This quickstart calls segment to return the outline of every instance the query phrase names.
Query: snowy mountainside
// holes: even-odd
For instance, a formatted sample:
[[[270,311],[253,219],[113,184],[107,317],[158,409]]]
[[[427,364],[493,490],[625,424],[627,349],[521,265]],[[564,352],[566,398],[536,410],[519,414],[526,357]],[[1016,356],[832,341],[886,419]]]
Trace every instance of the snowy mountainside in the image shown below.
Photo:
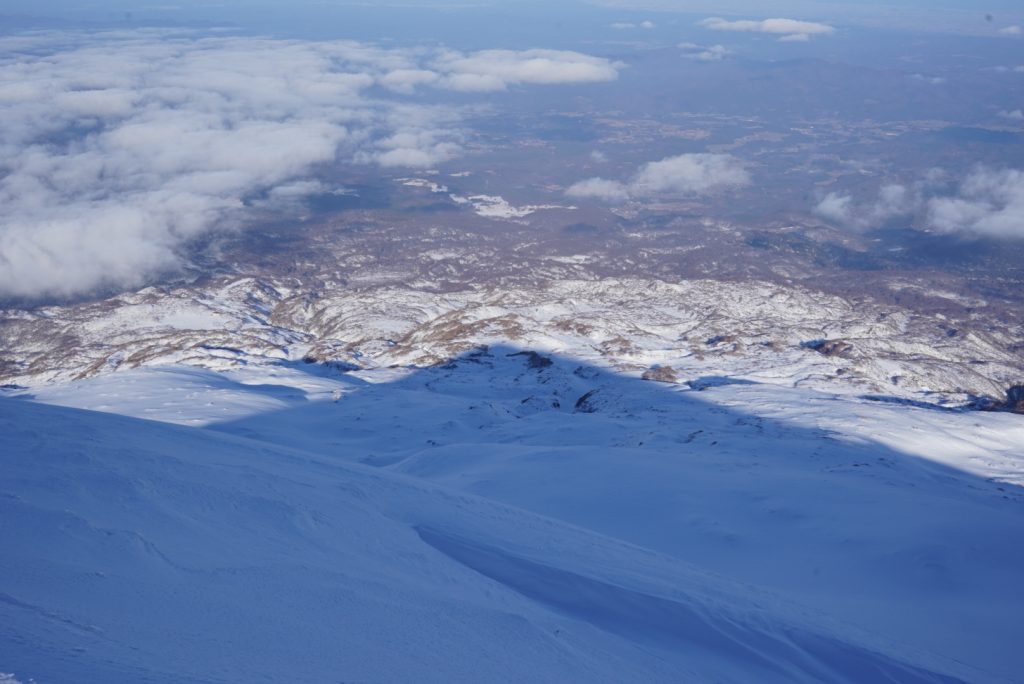
[[[687,384],[645,381],[633,374],[596,367],[578,359],[511,347],[476,348],[445,364],[425,369],[383,368],[345,371],[320,364],[285,362],[218,371],[182,366],[141,368],[7,394],[38,400],[182,424],[218,444],[224,434],[258,446],[260,454],[295,449],[335,465],[372,466],[383,476],[410,477],[547,516],[695,566],[887,639],[899,653],[940,653],[976,670],[965,681],[1013,681],[1024,664],[1016,647],[1023,606],[1016,588],[1024,566],[1019,540],[1024,529],[1024,424],[1013,414],[956,411],[710,375]],[[723,681],[767,681],[748,672]],[[506,533],[486,530],[492,546]],[[637,674],[621,681],[660,681]]]
[[[409,681],[580,681],[859,682],[877,678],[905,682],[999,681],[969,666],[888,641],[751,587],[702,571],[686,562],[508,506],[389,472],[345,464],[342,460],[204,429],[169,425],[6,398],[0,400],[0,427],[7,440],[0,477],[4,553],[0,558],[0,663],[20,679],[52,682]]]
[[[0,543],[0,671],[43,684],[62,682],[382,681],[1013,682],[1023,670],[1020,578],[1024,573],[1024,426],[1019,415],[959,408],[979,396],[999,397],[1023,376],[1018,331],[985,318],[952,318],[763,281],[584,279],[452,289],[226,277],[168,289],[152,288],[95,302],[4,311],[0,317],[0,421],[8,446],[0,456]]]
[[[1003,397],[1007,388],[1024,377],[1024,360],[1016,350],[1020,331],[920,314],[863,300],[855,301],[798,287],[759,282],[620,280],[565,280],[514,288],[486,286],[451,292],[393,286],[359,289],[325,283],[315,286],[253,278],[225,279],[202,287],[152,288],[94,303],[2,312],[0,336],[5,352],[0,368],[0,382],[33,386],[41,382],[87,377],[123,368],[181,363],[210,368],[305,358],[366,368],[441,363],[478,345],[507,343],[580,357],[597,365],[634,370],[663,366],[680,367],[698,376],[726,373],[759,381],[956,403],[974,396]]]

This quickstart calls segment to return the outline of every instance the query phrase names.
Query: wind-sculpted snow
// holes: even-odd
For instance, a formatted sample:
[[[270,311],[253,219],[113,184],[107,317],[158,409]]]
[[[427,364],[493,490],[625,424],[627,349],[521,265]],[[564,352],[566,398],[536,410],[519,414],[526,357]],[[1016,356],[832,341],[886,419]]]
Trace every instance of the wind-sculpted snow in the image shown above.
[[[486,576],[562,613],[580,618],[614,634],[633,640],[678,648],[695,648],[709,651],[731,662],[741,677],[759,681],[822,681],[837,682],[893,681],[909,684],[943,683],[952,684],[963,680],[899,663],[879,654],[827,638],[783,629],[773,634],[771,629],[746,627],[744,618],[708,611],[701,606],[634,591],[571,572],[510,556],[502,551],[473,544],[428,529],[419,529],[419,535],[424,541],[449,556]]]
[[[0,662],[22,680],[123,682],[552,681],[665,681],[773,682],[860,681],[876,675],[909,682],[999,681],[997,677],[832,620],[751,586],[732,582],[671,557],[492,501],[327,456],[216,432],[7,399],[0,399],[0,427],[6,439],[0,459],[0,528],[5,552],[0,556]]]
[[[668,660],[673,682],[685,671],[693,681],[771,681],[748,651],[768,652],[779,681],[842,681],[837,671],[852,681],[877,681],[856,667],[880,667],[895,681],[940,681],[945,673],[976,682],[1011,681],[1024,665],[1017,644],[1022,606],[1017,589],[1024,562],[1018,539],[1024,526],[1023,422],[1013,414],[968,412],[774,386],[728,376],[696,376],[688,384],[653,382],[538,350],[494,346],[480,348],[433,367],[354,370],[298,361],[217,371],[180,366],[130,370],[8,393],[41,401],[196,426],[178,434],[147,424],[145,438],[116,439],[117,467],[156,468],[165,457],[136,457],[156,450],[176,463],[221,464],[220,450],[244,446],[242,474],[263,468],[282,452],[290,456],[272,471],[284,481],[257,496],[275,503],[255,505],[237,499],[253,487],[245,479],[224,480],[204,466],[204,480],[174,486],[186,501],[157,504],[168,513],[194,505],[257,535],[301,565],[308,536],[314,557],[328,559],[335,548],[360,564],[351,535],[390,536],[347,507],[336,524],[332,506],[347,506],[352,486],[334,487],[337,477],[359,479],[356,507],[384,502],[389,520],[408,499],[396,483],[421,491],[460,491],[455,517],[399,515],[451,558],[518,596],[570,620],[581,620],[607,637],[662,649],[673,630],[690,640],[690,609],[713,627],[690,647],[671,646],[687,659]],[[64,438],[76,454],[90,455],[106,437],[71,420],[76,414],[56,414],[50,432],[36,428],[29,442],[17,428],[7,432],[16,448],[34,454],[65,453]],[[554,519],[607,537],[602,541],[555,537],[527,524],[511,532],[497,503],[478,508],[475,495]],[[120,486],[80,474],[70,456],[64,472],[39,485],[58,503],[69,492],[111,491],[110,502],[128,507]],[[607,675],[620,681],[663,681],[664,671],[647,671],[649,663]],[[941,653],[981,673],[938,667],[924,652]],[[7,589],[17,600],[86,625],[91,623]],[[168,560],[181,564],[184,551],[169,552],[150,533],[138,532]],[[386,495],[364,484],[365,466],[375,466]],[[371,561],[405,567],[420,551]],[[430,597],[438,592],[413,565],[414,584]],[[8,400],[0,412],[16,425],[23,406]],[[152,493],[152,474],[140,471],[127,477]],[[619,556],[604,547],[610,537],[632,544]],[[704,670],[705,650],[730,663]],[[795,604],[831,617],[829,628]],[[253,543],[242,537],[228,544],[226,554]],[[14,476],[9,491],[23,497],[24,481]],[[118,435],[137,423],[118,423],[107,432]],[[250,564],[251,551],[242,549],[237,564]],[[745,583],[729,586],[705,573]],[[240,534],[214,525],[209,534]],[[863,640],[852,624],[878,638]],[[586,561],[573,555],[586,546]]]

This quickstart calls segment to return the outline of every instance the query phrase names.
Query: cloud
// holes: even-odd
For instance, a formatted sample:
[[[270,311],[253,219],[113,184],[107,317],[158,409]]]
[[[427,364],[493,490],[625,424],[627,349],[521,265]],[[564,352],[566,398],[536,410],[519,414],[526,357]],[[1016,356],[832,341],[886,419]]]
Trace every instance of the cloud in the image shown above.
[[[506,90],[510,85],[531,84],[549,85],[604,82],[615,80],[621,66],[606,59],[571,51],[532,49],[523,51],[501,50],[486,50],[467,55],[457,52],[447,52],[435,61],[435,67],[442,75],[439,86],[453,90],[467,92],[488,92]]]
[[[656,28],[656,24],[649,20],[645,20],[639,23],[629,22],[615,22],[609,25],[612,29],[625,30],[640,28],[649,30]]]
[[[460,151],[460,147],[438,131],[426,127],[417,129],[413,128],[402,130],[378,142],[376,151],[370,153],[362,159],[373,161],[384,167],[411,167],[426,168],[454,158]]]
[[[628,200],[630,196],[629,188],[621,182],[594,177],[577,183],[569,187],[566,192],[567,196],[574,198],[590,198],[612,203],[618,203]]]
[[[454,158],[461,153],[461,134],[458,128],[459,122],[458,112],[444,107],[429,107],[421,105],[403,103],[392,104],[383,116],[383,129],[391,132],[357,152],[353,158],[355,162],[377,164],[384,167],[403,167],[428,168]]]
[[[1000,117],[1014,121],[1024,121],[1024,110],[1018,109],[1017,110],[1007,111],[1000,111],[998,114]]]
[[[699,25],[709,29],[721,31],[750,32],[779,35],[781,41],[794,42],[808,41],[812,36],[833,34],[835,31],[834,27],[826,24],[779,18],[760,20],[741,20],[731,21],[718,17],[712,17],[699,22]]]
[[[910,187],[898,184],[883,185],[875,201],[857,203],[849,194],[829,193],[815,206],[815,213],[832,222],[856,230],[880,229],[890,219],[905,217],[908,224],[939,233],[983,237],[1024,239],[1024,172],[1011,169],[997,170],[982,166],[975,169],[958,186],[950,187],[942,183],[944,174],[936,170]]]
[[[646,164],[637,175],[631,184],[632,191],[636,194],[644,196],[667,193],[702,194],[717,188],[742,186],[750,183],[749,175],[740,161],[730,155],[718,154],[685,154]]]
[[[957,233],[990,237],[1024,239],[1024,172],[1012,169],[1000,170],[980,167],[969,175],[961,185],[956,196],[932,198],[927,203],[927,224],[930,229],[943,233]]]
[[[913,213],[919,201],[907,187],[899,184],[889,184],[882,187],[876,200],[868,204],[856,204],[850,195],[835,193],[829,193],[815,208],[815,213],[834,223],[857,230],[867,230],[880,227],[893,218]]]
[[[419,88],[502,89],[511,84],[557,84],[611,80],[619,68],[608,61],[578,53],[543,51],[486,51],[464,55],[440,50],[398,50],[345,41],[318,42],[188,34],[183,32],[144,30],[112,33],[41,33],[6,42],[0,65],[0,298],[70,297],[105,288],[134,288],[181,269],[191,246],[217,232],[243,227],[249,207],[293,209],[304,195],[323,191],[315,177],[324,166],[343,163],[430,167],[460,154],[461,124],[459,109],[410,102]],[[489,87],[466,87],[459,79],[488,79]]]
[[[721,45],[705,46],[693,43],[682,43],[678,46],[683,52],[685,58],[706,62],[720,61],[732,54],[732,51]]]
[[[632,198],[641,198],[665,195],[702,195],[718,190],[745,186],[750,183],[750,176],[742,162],[731,155],[717,154],[685,154],[648,163],[641,167],[628,183],[600,178],[592,178],[576,183],[567,189],[566,195],[577,198],[593,198],[612,203],[619,203]]]
[[[380,78],[380,83],[387,88],[405,94],[412,94],[418,86],[430,85],[434,84],[440,79],[440,75],[433,71],[422,69],[401,68],[388,72]]]
[[[1012,25],[1001,28],[998,32],[1003,35],[1016,36],[1024,35],[1024,30],[1021,26],[1017,25]]]
[[[827,194],[815,207],[815,213],[826,219],[839,224],[848,225],[852,225],[854,212],[853,207],[853,197],[849,195],[832,192]]]

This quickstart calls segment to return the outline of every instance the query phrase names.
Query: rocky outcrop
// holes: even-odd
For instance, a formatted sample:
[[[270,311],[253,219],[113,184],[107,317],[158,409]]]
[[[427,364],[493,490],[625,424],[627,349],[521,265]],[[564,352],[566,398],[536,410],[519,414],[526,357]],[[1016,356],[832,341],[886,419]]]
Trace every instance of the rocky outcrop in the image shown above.
[[[669,383],[674,383],[678,382],[678,376],[674,368],[670,366],[653,367],[642,374],[642,379],[650,381]]]
[[[1014,384],[1006,390],[1005,399],[997,399],[990,396],[976,397],[966,408],[973,410],[1010,412],[1024,415],[1024,384]]]
[[[507,356],[525,356],[526,358],[527,366],[532,369],[538,370],[550,367],[553,363],[551,359],[534,351],[524,351],[510,354]]]
[[[1007,409],[1014,412],[1024,414],[1024,384],[1020,384],[1012,387],[1007,391]]]
[[[598,390],[591,390],[579,398],[575,404],[574,411],[581,413],[595,413],[599,409],[598,404],[594,401]]]
[[[800,347],[815,351],[827,357],[833,357],[850,358],[854,351],[853,345],[846,341],[840,339],[828,340],[821,339],[802,342]]]

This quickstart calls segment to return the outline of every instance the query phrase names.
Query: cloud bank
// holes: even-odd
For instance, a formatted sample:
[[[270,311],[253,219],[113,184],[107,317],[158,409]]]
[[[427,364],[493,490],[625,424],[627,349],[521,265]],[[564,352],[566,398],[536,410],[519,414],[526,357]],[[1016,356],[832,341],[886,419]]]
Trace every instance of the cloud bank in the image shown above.
[[[809,40],[812,36],[828,35],[835,32],[834,27],[826,24],[781,18],[774,18],[762,20],[741,20],[731,21],[716,16],[700,21],[699,25],[712,30],[725,31],[762,33],[780,36],[779,40],[787,42],[800,42]]]
[[[695,60],[705,62],[709,62],[720,61],[731,55],[732,51],[722,45],[714,45],[706,46],[693,43],[682,43],[677,46],[682,50],[684,57]]]
[[[656,28],[656,24],[649,20],[645,20],[638,23],[630,22],[615,22],[609,25],[612,29],[625,30],[640,28],[649,30]]]
[[[898,184],[884,185],[875,201],[857,203],[850,195],[830,193],[815,208],[816,213],[829,221],[856,230],[878,229],[890,220],[903,217],[910,223],[936,233],[1007,239],[1024,239],[1024,172],[1012,169],[997,170],[986,167],[977,167],[955,188],[945,191],[937,189],[932,177],[908,187]]]
[[[1017,170],[995,170],[982,167],[971,173],[961,185],[957,194],[952,197],[939,197],[930,199],[927,204],[927,225],[933,230],[944,233],[957,233],[1002,238],[1024,239],[1024,172]]]
[[[628,182],[623,182],[601,178],[591,178],[577,183],[565,190],[568,197],[596,199],[611,203],[620,203],[628,200],[667,195],[700,195],[724,189],[741,187],[750,184],[750,176],[742,162],[731,155],[719,154],[686,154],[648,163],[641,167]]]
[[[852,196],[838,193],[830,193],[815,207],[815,213],[832,222],[855,230],[867,230],[880,227],[893,218],[913,214],[921,199],[912,195],[912,191],[901,184],[891,184],[881,187],[876,201],[857,205]]]
[[[523,84],[566,84],[608,81],[617,76],[619,66],[600,58],[563,51],[488,51],[466,54],[444,51],[384,49],[353,42],[320,42],[200,36],[156,31],[33,34],[0,39],[0,243],[0,298],[70,297],[102,288],[134,288],[180,268],[189,246],[214,232],[242,225],[248,205],[295,204],[306,193],[324,191],[314,179],[319,168],[339,162],[428,168],[460,153],[460,113],[452,108],[421,105],[410,99],[422,87],[467,91],[496,91]]]
[[[446,52],[435,62],[435,66],[442,75],[439,81],[440,86],[453,90],[467,92],[488,92],[506,90],[510,85],[531,84],[553,85],[558,84],[605,82],[615,80],[621,66],[606,59],[569,51],[534,49],[524,51],[488,50],[466,55],[455,52]]]

